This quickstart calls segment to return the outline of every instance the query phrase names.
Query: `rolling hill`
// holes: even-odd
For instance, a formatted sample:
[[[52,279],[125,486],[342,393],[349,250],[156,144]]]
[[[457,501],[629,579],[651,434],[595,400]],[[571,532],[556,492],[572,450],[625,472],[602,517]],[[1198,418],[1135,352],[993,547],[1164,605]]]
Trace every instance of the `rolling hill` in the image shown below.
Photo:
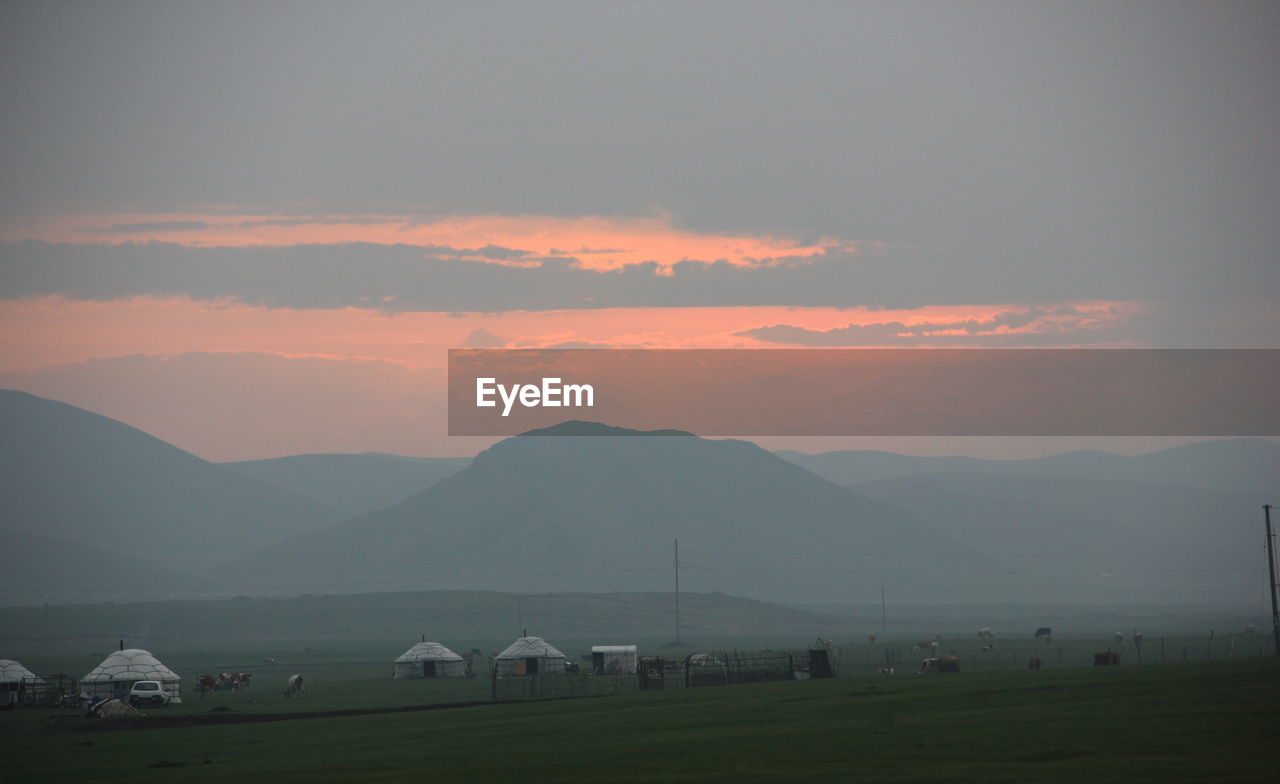
[[[75,407],[16,391],[0,390],[0,506],[4,511],[4,527],[20,533],[50,537],[151,563],[168,570],[202,566],[215,556],[231,551],[248,551],[330,523],[340,518],[320,503],[199,458],[125,424]]]
[[[373,453],[359,454],[308,454],[269,459],[220,463],[226,468],[286,489],[319,502],[344,518],[352,518],[393,505],[427,488],[444,477],[454,474],[470,463],[471,458],[421,458]]]
[[[389,590],[394,587],[558,591],[653,591],[673,585],[673,540],[680,539],[682,586],[691,591],[718,591],[757,598],[869,597],[888,584],[901,596],[936,596],[948,591],[970,596],[1006,596],[1012,585],[1031,592],[1047,585],[1043,577],[1023,586],[1014,571],[912,515],[836,485],[743,441],[709,441],[671,431],[651,435],[588,423],[569,423],[505,440],[478,455],[470,466],[394,507],[298,537],[233,566],[227,576],[251,590]],[[563,432],[598,433],[596,437],[556,437]]]

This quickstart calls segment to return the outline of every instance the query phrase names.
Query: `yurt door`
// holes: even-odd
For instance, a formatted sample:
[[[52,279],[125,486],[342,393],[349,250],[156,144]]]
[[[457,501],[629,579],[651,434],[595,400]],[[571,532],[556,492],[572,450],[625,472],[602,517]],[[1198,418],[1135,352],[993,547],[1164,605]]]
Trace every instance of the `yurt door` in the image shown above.
[[[424,661],[422,664],[423,671],[422,673],[424,678],[432,678],[436,677],[435,666],[435,662],[431,661]]]
[[[534,657],[525,658],[525,672],[529,675],[536,675],[538,672],[538,659]]]

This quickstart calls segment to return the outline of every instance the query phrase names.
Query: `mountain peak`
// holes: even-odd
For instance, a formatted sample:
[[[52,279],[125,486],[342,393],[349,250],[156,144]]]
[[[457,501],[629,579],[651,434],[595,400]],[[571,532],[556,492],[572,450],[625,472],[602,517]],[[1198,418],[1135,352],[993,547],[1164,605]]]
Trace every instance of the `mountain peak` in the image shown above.
[[[569,420],[549,427],[531,430],[520,434],[520,437],[527,436],[681,436],[694,437],[692,433],[672,429],[644,431],[611,426],[602,423],[577,420]]]

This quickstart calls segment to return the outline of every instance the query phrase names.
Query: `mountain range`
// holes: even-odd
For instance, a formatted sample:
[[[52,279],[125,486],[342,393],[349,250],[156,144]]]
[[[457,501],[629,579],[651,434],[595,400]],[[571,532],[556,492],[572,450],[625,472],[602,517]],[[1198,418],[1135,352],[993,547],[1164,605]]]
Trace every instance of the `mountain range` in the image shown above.
[[[1260,508],[1280,476],[1280,446],[1260,439],[1205,442],[1135,457],[1083,452],[1019,461],[909,457],[880,452],[770,453],[746,441],[704,439],[674,431],[642,433],[577,421],[501,441],[472,459],[405,458],[391,455],[309,455],[225,464],[210,463],[121,423],[77,408],[18,392],[0,391],[0,533],[23,555],[21,568],[0,569],[0,601],[7,604],[115,598],[132,589],[152,598],[204,595],[275,595],[433,589],[545,592],[669,591],[674,587],[677,539],[682,589],[806,603],[873,601],[883,587],[896,601],[939,602],[1029,601],[1252,605],[1265,591]]]

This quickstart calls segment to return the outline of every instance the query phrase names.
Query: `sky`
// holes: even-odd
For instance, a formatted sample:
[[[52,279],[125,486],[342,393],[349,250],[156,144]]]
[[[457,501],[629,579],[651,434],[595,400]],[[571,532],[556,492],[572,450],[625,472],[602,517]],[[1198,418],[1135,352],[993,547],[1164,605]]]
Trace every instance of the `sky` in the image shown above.
[[[0,383],[118,418],[210,460],[250,459],[313,451],[470,455],[490,441],[447,437],[444,410],[446,349],[464,347],[1033,347],[1280,348],[1278,221],[1280,210],[1280,4],[1272,2],[978,2],[697,2],[251,3],[5,2],[0,9],[0,341]],[[1014,457],[1086,446],[1141,452],[1158,442],[910,439],[765,439],[769,448],[869,448]]]

